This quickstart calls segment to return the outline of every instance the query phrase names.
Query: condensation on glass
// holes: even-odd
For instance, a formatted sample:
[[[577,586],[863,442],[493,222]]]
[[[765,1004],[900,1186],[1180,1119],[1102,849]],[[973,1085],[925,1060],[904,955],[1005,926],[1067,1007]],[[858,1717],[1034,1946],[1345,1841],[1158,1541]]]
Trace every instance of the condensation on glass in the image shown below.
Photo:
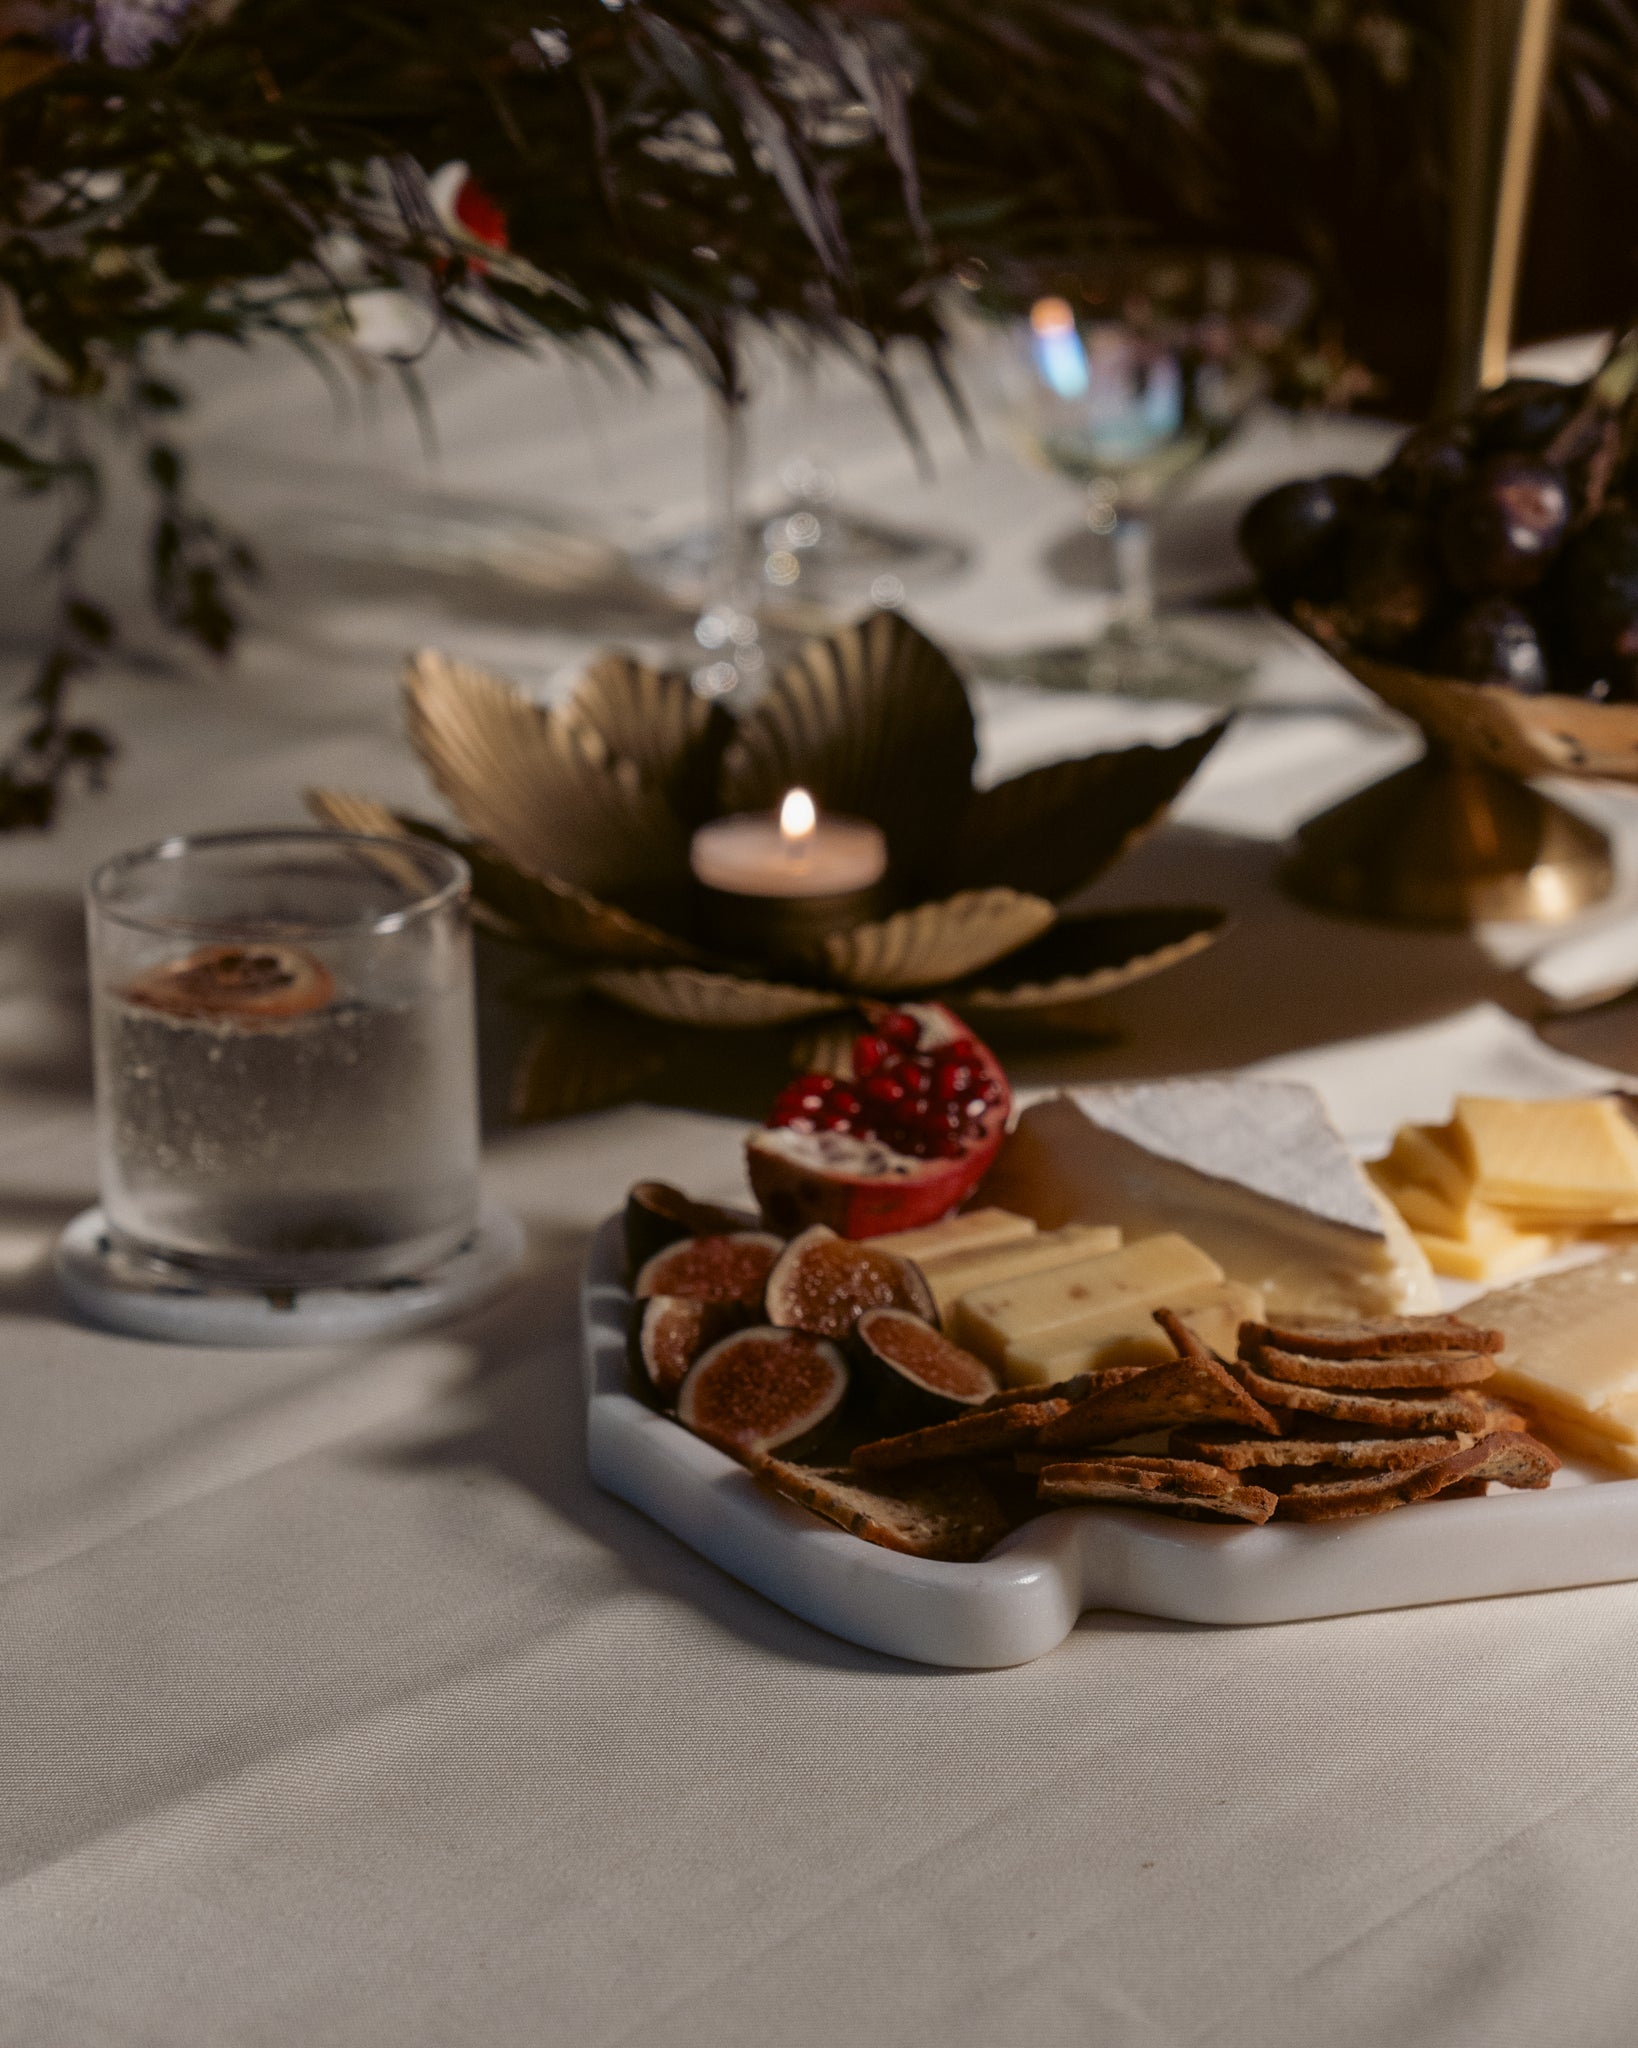
[[[272,1288],[388,1281],[421,1273],[472,1235],[478,1212],[478,1116],[467,868],[439,847],[342,834],[293,831],[176,839],[112,860],[93,876],[88,893],[100,1181],[109,1233],[121,1248],[233,1284]]]

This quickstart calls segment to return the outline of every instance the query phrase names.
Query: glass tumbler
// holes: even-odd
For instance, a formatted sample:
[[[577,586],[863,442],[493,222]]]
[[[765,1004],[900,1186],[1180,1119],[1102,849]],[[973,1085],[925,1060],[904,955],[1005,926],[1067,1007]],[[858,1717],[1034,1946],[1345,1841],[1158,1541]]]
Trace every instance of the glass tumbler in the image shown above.
[[[467,867],[447,850],[382,838],[293,830],[172,839],[112,860],[92,876],[88,896],[100,1185],[108,1232],[119,1249],[233,1288],[282,1289],[383,1282],[421,1274],[472,1235],[478,1216],[478,1114]]]

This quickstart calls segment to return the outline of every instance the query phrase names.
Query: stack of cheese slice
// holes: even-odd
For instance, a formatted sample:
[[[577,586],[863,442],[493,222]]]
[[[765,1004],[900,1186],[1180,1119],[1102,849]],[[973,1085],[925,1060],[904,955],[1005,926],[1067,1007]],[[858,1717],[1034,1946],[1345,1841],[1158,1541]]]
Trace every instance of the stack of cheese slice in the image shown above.
[[[1230,1076],[1083,1089],[1048,1099],[1025,1110],[985,1185],[985,1197],[1048,1228],[1091,1220],[1120,1224],[1128,1237],[1180,1233],[1214,1261],[1223,1277],[1263,1293],[1270,1314],[1308,1313],[1333,1318],[1436,1311],[1441,1303],[1429,1263],[1394,1206],[1373,1186],[1330,1121],[1316,1091],[1301,1084]]]
[[[1441,1127],[1411,1125],[1400,1128],[1388,1156],[1371,1167],[1372,1175],[1414,1231],[1435,1270],[1460,1279],[1493,1280],[1519,1272],[1557,1250],[1567,1238],[1638,1221],[1638,1133],[1620,1097],[1603,1096],[1539,1101],[1459,1097],[1452,1120]]]
[[[1126,1245],[1117,1226],[1073,1223],[1042,1231],[1031,1218],[989,1207],[922,1229],[880,1237],[873,1242],[915,1261],[927,1279],[946,1329],[1014,1384],[1050,1383],[1113,1365],[1157,1363],[1172,1356],[1172,1347],[1153,1320],[1154,1309],[1167,1306],[1180,1313],[1212,1348],[1232,1353],[1240,1321],[1260,1319],[1265,1305],[1257,1289],[1228,1281],[1217,1262],[1176,1233],[1160,1233]]]
[[[1539,1276],[1484,1296],[1461,1311],[1474,1324],[1501,1329],[1505,1342],[1492,1387],[1531,1409],[1536,1429],[1561,1448],[1638,1474],[1638,1249],[1628,1244],[1574,1269]]]

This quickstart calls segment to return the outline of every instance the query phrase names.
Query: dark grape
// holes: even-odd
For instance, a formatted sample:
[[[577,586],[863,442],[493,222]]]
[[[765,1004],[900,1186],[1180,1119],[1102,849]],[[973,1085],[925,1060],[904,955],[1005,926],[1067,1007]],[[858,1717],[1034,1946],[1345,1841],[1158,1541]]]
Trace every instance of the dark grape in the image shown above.
[[[1321,603],[1339,595],[1349,521],[1371,497],[1369,486],[1359,477],[1334,474],[1282,485],[1258,498],[1242,517],[1238,532],[1239,545],[1271,598],[1278,604],[1300,597]]]
[[[1450,580],[1460,590],[1472,595],[1525,590],[1542,579],[1564,539],[1570,519],[1570,499],[1561,471],[1525,456],[1507,455],[1491,458],[1447,500],[1438,522],[1441,555]]]
[[[1467,416],[1476,447],[1484,454],[1508,452],[1534,453],[1543,450],[1585,400],[1586,387],[1526,378],[1512,380],[1480,394]]]
[[[1502,683],[1529,694],[1538,694],[1548,687],[1548,667],[1534,621],[1520,606],[1503,597],[1486,597],[1468,606],[1453,619],[1435,643],[1431,664],[1438,673],[1473,681]]]
[[[1431,616],[1442,592],[1430,526],[1419,514],[1385,505],[1372,506],[1355,524],[1349,541],[1344,572],[1344,595],[1352,629],[1363,647],[1385,654],[1400,649],[1420,632]]]
[[[1465,424],[1434,422],[1413,431],[1401,445],[1380,478],[1385,492],[1397,502],[1419,510],[1432,510],[1468,477],[1472,447],[1471,436]]]
[[[1584,680],[1577,694],[1593,694],[1595,685],[1603,682],[1605,695],[1626,700],[1638,695],[1638,517],[1622,511],[1604,511],[1567,544],[1545,595],[1556,629],[1570,658],[1566,665],[1571,677]]]

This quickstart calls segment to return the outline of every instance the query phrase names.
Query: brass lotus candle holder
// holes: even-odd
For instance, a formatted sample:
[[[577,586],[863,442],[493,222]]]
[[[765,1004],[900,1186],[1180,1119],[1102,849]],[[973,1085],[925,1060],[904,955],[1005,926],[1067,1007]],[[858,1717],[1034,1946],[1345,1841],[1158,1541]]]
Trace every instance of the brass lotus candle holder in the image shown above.
[[[634,1091],[678,1048],[679,1032],[758,1032],[830,1018],[872,998],[937,997],[987,1033],[1019,1023],[1080,1032],[1099,1028],[1089,1004],[1210,946],[1225,919],[1204,905],[1077,913],[1072,899],[1162,816],[1223,733],[1220,724],[1167,748],[1144,745],[1055,763],[983,790],[973,785],[977,743],[968,692],[944,653],[895,613],[877,613],[832,638],[811,642],[741,717],[694,693],[686,679],[611,653],[594,661],[565,705],[546,709],[486,672],[429,651],[410,661],[405,688],[409,738],[465,833],[394,813],[373,799],[334,791],[310,792],[314,813],[338,828],[434,839],[462,851],[474,871],[475,913],[491,932],[537,952],[586,996],[574,1059],[525,1057],[516,1098],[520,1113],[539,1116],[587,1108]],[[885,840],[886,874],[838,923],[773,920],[779,939],[759,948],[756,917],[739,921],[730,953],[690,865],[693,835],[725,816],[777,813],[791,791],[808,792],[817,820],[863,821]],[[562,1017],[549,1028],[553,1047],[564,1045]]]

